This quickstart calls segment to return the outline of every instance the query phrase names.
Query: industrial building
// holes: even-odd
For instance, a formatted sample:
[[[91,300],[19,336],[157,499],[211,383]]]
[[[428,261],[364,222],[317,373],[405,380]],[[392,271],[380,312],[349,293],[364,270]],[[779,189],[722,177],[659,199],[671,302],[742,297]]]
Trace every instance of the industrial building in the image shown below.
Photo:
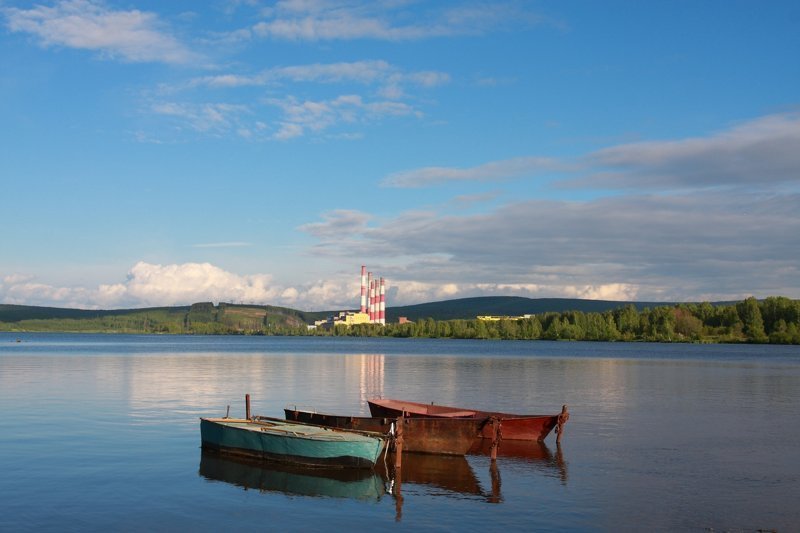
[[[490,322],[505,320],[513,321],[517,321],[526,319],[530,318],[535,315],[529,314],[518,316],[505,316],[481,315],[477,316],[477,319],[483,321],[492,321]]]
[[[385,278],[374,276],[372,272],[367,272],[366,265],[361,265],[360,311],[341,311],[337,314],[320,321],[315,322],[315,327],[332,328],[338,325],[349,326],[359,324],[376,324],[385,325],[386,293]]]

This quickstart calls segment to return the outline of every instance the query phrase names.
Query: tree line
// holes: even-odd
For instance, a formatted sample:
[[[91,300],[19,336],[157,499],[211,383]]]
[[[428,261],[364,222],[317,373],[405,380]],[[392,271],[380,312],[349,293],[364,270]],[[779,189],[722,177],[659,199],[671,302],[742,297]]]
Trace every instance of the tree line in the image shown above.
[[[216,311],[204,304],[195,304],[190,312],[145,311],[132,314],[79,319],[54,319],[26,320],[14,323],[0,322],[0,331],[54,331],[189,334],[303,335],[326,336],[531,340],[694,342],[800,344],[800,300],[772,296],[761,301],[751,297],[737,303],[714,305],[709,302],[660,306],[639,310],[631,304],[603,312],[588,312],[574,311],[541,313],[520,320],[507,319],[492,321],[473,319],[437,320],[430,318],[404,323],[389,323],[384,326],[369,324],[310,329],[296,317],[271,311],[259,317]]]
[[[487,321],[478,319],[437,321],[431,318],[403,324],[339,326],[332,330],[316,330],[312,334],[329,335],[521,340],[629,341],[800,344],[800,301],[781,297],[770,297],[760,301],[752,297],[734,304],[714,305],[708,302],[646,308],[640,311],[630,304],[604,312],[587,312],[575,311],[542,313],[523,319],[503,319],[496,321]]]

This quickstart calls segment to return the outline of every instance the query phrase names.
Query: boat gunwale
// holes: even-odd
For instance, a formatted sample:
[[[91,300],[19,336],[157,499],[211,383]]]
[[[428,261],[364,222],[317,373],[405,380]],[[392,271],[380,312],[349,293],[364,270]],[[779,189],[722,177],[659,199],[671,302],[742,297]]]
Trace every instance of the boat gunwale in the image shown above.
[[[268,417],[257,416],[251,419],[199,417],[203,420],[214,423],[220,423],[232,429],[256,432],[254,428],[231,425],[226,423],[245,424],[262,427],[262,433],[271,433],[267,429],[275,432],[275,436],[282,436],[286,437],[319,441],[340,442],[346,440],[341,438],[324,438],[334,436],[340,437],[344,434],[354,434],[365,439],[372,439],[386,441],[388,436],[380,433],[367,431],[328,427],[319,425]],[[269,426],[266,422],[271,424],[276,422],[281,425],[307,427],[312,429],[321,431],[306,434]],[[354,439],[359,442],[368,442],[361,439]]]

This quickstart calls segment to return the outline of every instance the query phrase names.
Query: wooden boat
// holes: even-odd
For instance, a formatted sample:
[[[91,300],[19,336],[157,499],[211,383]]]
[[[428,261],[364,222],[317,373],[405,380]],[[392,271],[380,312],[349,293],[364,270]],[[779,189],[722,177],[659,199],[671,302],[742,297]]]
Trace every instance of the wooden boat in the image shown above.
[[[480,427],[481,421],[476,419],[456,419],[427,417],[403,418],[403,452],[410,452],[464,456],[473,444]],[[395,417],[360,417],[325,414],[294,408],[285,408],[285,418],[289,420],[351,430],[363,430],[385,434],[390,434],[392,423],[398,423]]]
[[[524,415],[476,410],[422,403],[393,399],[380,399],[376,398],[368,401],[371,414],[375,417],[397,417],[403,415],[407,417],[430,417],[465,420],[477,420],[481,422],[479,437],[494,439],[492,424],[488,423],[493,418],[499,420],[502,439],[543,441],[552,430],[558,426],[562,428],[569,416],[565,405],[560,415]]]
[[[252,457],[272,461],[318,467],[348,467],[371,468],[376,462],[384,448],[386,441],[383,435],[364,432],[356,432],[286,421],[278,418],[258,417],[254,419],[212,418],[201,418],[201,447],[233,455]]]

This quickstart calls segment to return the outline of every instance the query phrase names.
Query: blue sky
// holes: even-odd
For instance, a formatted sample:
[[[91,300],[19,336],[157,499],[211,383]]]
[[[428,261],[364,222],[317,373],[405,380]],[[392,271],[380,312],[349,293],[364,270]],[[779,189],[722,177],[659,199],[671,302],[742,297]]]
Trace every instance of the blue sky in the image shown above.
[[[281,305],[310,310],[358,307],[360,265],[387,279],[388,306],[480,295],[505,295],[651,301],[714,301],[778,295],[800,298],[800,4],[787,1],[580,2],[355,0],[69,1],[16,2],[0,0],[0,226],[0,302],[64,307],[122,308],[224,301]]]

